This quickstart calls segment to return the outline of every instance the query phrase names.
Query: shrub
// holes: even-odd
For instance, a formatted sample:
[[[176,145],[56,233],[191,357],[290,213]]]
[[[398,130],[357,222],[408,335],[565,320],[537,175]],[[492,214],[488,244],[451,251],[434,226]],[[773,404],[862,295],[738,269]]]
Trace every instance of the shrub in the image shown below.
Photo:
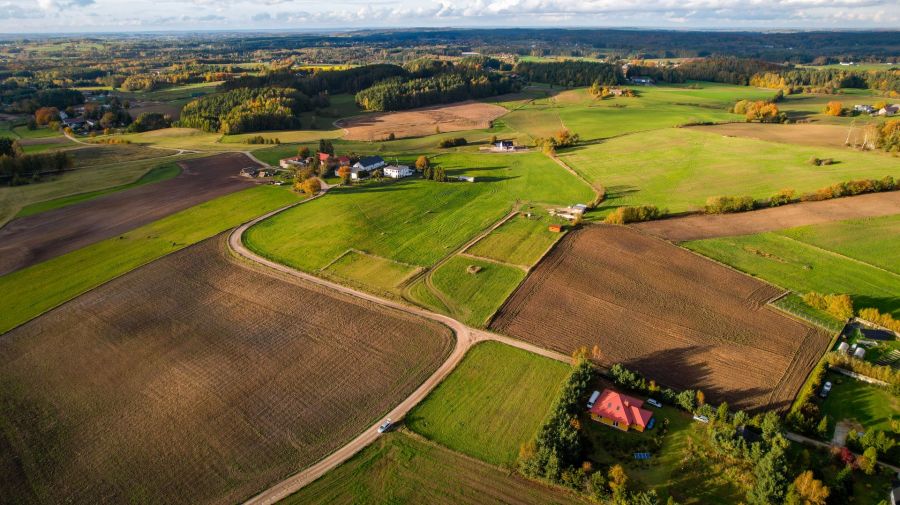
[[[650,205],[641,206],[619,207],[605,218],[604,222],[610,224],[624,224],[634,222],[639,222],[658,219],[665,215],[665,211],[660,211],[656,206]]]
[[[467,140],[464,138],[455,138],[451,139],[447,138],[449,139],[444,139],[440,141],[439,146],[441,148],[448,148],[452,147],[463,146],[467,144]]]
[[[775,207],[791,203],[794,199],[795,195],[795,191],[792,189],[783,189],[777,193],[769,199],[769,203],[770,207]]]
[[[752,210],[756,207],[756,201],[750,196],[737,197],[723,196],[717,197],[710,197],[707,201],[705,208],[705,213],[714,214],[740,212]]]
[[[808,193],[801,196],[801,201],[819,201],[829,199],[875,192],[890,191],[897,189],[897,185],[892,176],[887,176],[881,179],[869,179],[853,180],[836,183],[827,187],[821,188],[813,193]]]
[[[865,308],[860,310],[858,314],[860,318],[871,322],[896,332],[900,333],[900,320],[896,320],[889,314],[883,314],[878,311],[878,309],[872,308]]]
[[[823,295],[815,292],[810,292],[803,295],[802,299],[807,304],[817,309],[822,310],[839,319],[846,320],[853,316],[853,305],[851,297],[846,294],[842,294],[838,295],[834,294]]]
[[[810,165],[821,166],[825,166],[834,164],[834,160],[831,158],[824,158],[824,159],[813,157],[809,161]]]

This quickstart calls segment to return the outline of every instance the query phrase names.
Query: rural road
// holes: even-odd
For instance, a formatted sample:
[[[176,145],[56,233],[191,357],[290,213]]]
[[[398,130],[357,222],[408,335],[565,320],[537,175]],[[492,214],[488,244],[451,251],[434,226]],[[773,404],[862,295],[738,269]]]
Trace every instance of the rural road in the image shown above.
[[[401,419],[433,390],[459,363],[470,348],[478,342],[495,341],[559,361],[569,362],[571,357],[508,337],[470,327],[453,318],[418,307],[387,299],[311,275],[262,257],[249,250],[243,243],[243,235],[247,229],[260,222],[288,209],[326,195],[327,190],[311,198],[276,210],[246,223],[235,229],[228,238],[229,248],[245,259],[294,277],[315,284],[377,304],[444,324],[456,334],[456,345],[447,360],[419,387],[385,416],[396,422]],[[296,492],[347,460],[378,438],[377,428],[382,423],[381,419],[350,442],[310,467],[279,482],[246,502],[254,505],[273,504]]]

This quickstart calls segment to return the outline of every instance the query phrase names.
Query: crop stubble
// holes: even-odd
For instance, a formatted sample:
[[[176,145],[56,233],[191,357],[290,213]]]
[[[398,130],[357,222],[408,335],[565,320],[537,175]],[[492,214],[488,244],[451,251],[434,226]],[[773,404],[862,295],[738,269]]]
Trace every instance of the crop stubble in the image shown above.
[[[627,227],[590,226],[567,235],[502,307],[491,326],[496,330],[567,354],[585,345],[589,350],[598,344],[604,366],[619,362],[675,389],[702,389],[711,402],[727,401],[736,408],[786,408],[830,340],[826,334],[777,312],[766,303],[780,293],[779,289]]]
[[[444,360],[452,346],[452,333],[442,326],[293,280],[254,270],[230,258],[221,236],[173,254],[100,287],[0,337],[0,470],[0,494],[17,502],[65,502],[234,503],[307,466],[352,438],[412,391]]]

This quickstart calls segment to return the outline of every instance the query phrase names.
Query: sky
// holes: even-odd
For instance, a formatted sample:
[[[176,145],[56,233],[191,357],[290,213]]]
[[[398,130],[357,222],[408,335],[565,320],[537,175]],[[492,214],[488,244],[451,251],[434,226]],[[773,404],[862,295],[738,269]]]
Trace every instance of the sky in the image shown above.
[[[333,0],[329,1],[291,0],[0,0],[0,33],[54,33],[213,30],[293,30],[434,27],[635,27],[677,29],[751,29],[755,30],[794,29],[900,29],[900,0],[498,0]]]

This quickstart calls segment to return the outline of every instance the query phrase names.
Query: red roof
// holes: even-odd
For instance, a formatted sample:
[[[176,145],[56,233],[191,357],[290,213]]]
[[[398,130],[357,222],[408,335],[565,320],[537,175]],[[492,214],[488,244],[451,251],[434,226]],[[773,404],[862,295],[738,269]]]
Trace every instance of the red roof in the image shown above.
[[[331,155],[329,153],[320,152],[318,155],[320,161],[326,161],[330,159]]]
[[[650,411],[641,408],[644,402],[642,400],[622,394],[610,389],[606,389],[599,397],[590,411],[593,414],[629,425],[636,425],[646,428],[646,427],[653,415]]]
[[[342,156],[338,158],[338,161],[342,163],[348,163],[350,162],[350,158],[346,156]]]

